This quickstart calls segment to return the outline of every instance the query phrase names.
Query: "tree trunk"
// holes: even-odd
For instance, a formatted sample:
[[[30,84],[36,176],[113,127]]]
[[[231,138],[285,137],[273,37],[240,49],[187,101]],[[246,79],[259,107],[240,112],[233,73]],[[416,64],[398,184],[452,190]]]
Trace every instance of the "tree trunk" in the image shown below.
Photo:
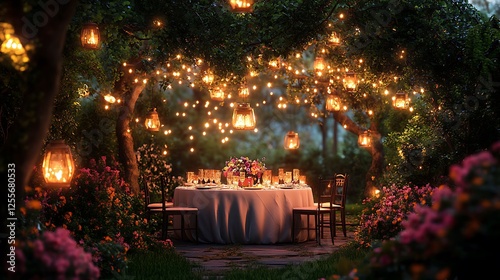
[[[338,122],[337,122],[334,117],[333,122],[333,145],[332,152],[335,157],[338,155]]]
[[[19,209],[24,206],[25,189],[35,165],[40,156],[44,141],[49,128],[52,115],[54,99],[59,91],[60,81],[62,70],[62,55],[67,29],[76,7],[77,1],[70,1],[66,4],[58,6],[59,12],[52,16],[47,18],[47,23],[41,27],[33,25],[31,29],[21,19],[27,19],[31,24],[33,19],[26,16],[23,12],[23,1],[13,1],[6,2],[5,8],[7,9],[8,21],[14,26],[15,32],[25,46],[30,42],[35,44],[35,48],[24,77],[25,81],[22,106],[17,116],[15,125],[13,125],[5,144],[2,148],[0,167],[1,173],[15,174],[15,202],[14,213],[19,215]],[[1,217],[2,223],[1,233],[7,233],[7,222],[12,223],[6,219],[13,217],[6,205],[2,203]],[[8,243],[1,240],[0,252],[8,252]],[[7,198],[7,188],[3,186],[1,197]],[[44,13],[40,6],[36,6],[41,10],[36,13]],[[6,254],[2,253],[2,261]],[[12,92],[8,94],[21,94]]]
[[[118,148],[119,159],[124,168],[124,179],[129,185],[132,192],[138,195],[139,191],[139,172],[137,160],[134,148],[134,144],[132,135],[129,131],[129,125],[132,118],[136,102],[139,96],[145,87],[144,83],[137,83],[132,88],[128,88],[126,84],[127,82],[125,76],[122,76],[116,85],[115,90],[122,93],[123,99],[122,105],[119,109],[118,119],[116,125],[116,133]]]
[[[372,143],[370,151],[372,157],[372,161],[369,169],[366,176],[366,186],[364,192],[365,196],[372,196],[375,189],[375,180],[379,179],[383,175],[384,161],[384,156],[383,145],[381,141],[381,138],[379,133],[375,131],[371,131],[372,135]]]
[[[322,142],[322,153],[323,165],[324,167],[327,159],[328,152],[327,154],[327,134],[328,130],[326,124],[326,117],[323,122],[319,124],[320,129],[321,133]],[[327,170],[322,170],[325,171]]]

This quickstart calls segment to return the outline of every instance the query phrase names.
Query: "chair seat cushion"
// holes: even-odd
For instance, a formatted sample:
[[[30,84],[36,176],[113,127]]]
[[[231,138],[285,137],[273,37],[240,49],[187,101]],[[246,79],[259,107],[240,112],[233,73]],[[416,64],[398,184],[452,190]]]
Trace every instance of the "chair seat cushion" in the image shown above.
[[[162,208],[162,203],[160,202],[156,202],[158,203],[152,203],[148,204],[147,208]],[[168,207],[173,207],[173,202],[165,202],[165,206]]]
[[[328,202],[324,202],[319,205],[323,208],[330,208],[330,203]],[[332,208],[341,208],[341,205],[336,204],[332,204],[331,207]],[[316,202],[314,204],[317,208],[318,204],[317,202]]]
[[[191,212],[198,212],[198,208],[190,207],[167,207],[169,208],[165,208],[165,212],[170,213],[177,213],[179,214]],[[162,208],[154,208],[150,210],[153,212],[161,212],[163,211]]]
[[[330,210],[331,209],[322,207],[318,209],[318,207],[316,206],[307,206],[303,207],[297,207],[293,208],[293,211],[296,212],[311,212],[309,213],[318,212],[329,212]]]

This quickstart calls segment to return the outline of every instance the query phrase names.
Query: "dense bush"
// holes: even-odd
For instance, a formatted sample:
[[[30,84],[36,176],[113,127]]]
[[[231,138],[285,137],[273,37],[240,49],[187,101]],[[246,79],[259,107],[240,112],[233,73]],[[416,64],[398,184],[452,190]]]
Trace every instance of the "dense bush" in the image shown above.
[[[402,229],[402,221],[406,219],[407,215],[418,205],[426,205],[430,203],[430,197],[434,188],[429,185],[420,187],[416,186],[411,187],[407,186],[400,187],[395,185],[388,187],[383,187],[380,193],[375,196],[367,198],[363,201],[365,207],[360,218],[360,225],[356,231],[355,238],[360,244],[368,246],[375,240],[385,240],[395,237]]]

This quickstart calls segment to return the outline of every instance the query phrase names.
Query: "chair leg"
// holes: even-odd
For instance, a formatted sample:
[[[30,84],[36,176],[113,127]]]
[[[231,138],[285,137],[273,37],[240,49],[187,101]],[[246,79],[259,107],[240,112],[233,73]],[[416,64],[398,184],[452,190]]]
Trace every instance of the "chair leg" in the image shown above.
[[[345,209],[342,209],[341,212],[341,220],[342,226],[344,237],[347,237],[346,232],[346,224]]]
[[[184,216],[183,214],[179,215],[181,216],[181,240],[185,240],[185,229]]]
[[[291,239],[292,243],[294,243],[295,239],[295,213],[292,213],[292,227],[291,236],[292,234]]]
[[[196,243],[199,243],[198,234],[198,215],[199,214],[195,213],[195,229]]]
[[[321,237],[322,239],[321,232],[321,223],[322,215],[318,213],[317,214],[313,216],[315,216],[315,228],[316,240],[318,241],[318,245],[321,245]]]
[[[162,240],[166,240],[168,227],[168,217],[167,213],[164,212],[162,216],[162,229],[161,238]]]
[[[336,215],[335,211],[331,210],[330,213],[330,225],[329,223],[330,229],[330,233],[331,237],[332,245],[334,245],[335,227],[336,219]]]
[[[307,240],[311,239],[310,238],[310,230],[309,226],[310,222],[310,215],[307,215]]]
[[[336,237],[336,210],[333,210],[332,213],[332,220],[331,220],[333,227],[333,236]]]

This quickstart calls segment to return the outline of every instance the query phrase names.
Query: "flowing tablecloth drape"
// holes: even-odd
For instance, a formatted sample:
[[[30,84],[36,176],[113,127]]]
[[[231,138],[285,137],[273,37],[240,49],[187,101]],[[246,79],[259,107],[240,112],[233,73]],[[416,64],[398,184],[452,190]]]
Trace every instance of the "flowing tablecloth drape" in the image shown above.
[[[270,244],[286,242],[291,242],[292,208],[306,206],[310,206],[314,204],[311,188],[287,189],[239,190],[229,189],[206,189],[200,190],[195,188],[177,187],[174,194],[174,206],[182,206],[195,207],[199,209],[198,218],[198,237],[200,242],[228,244]],[[306,230],[296,230],[298,241],[304,241],[309,237]],[[296,227],[305,227],[308,220],[304,217],[296,220]],[[186,232],[187,238],[194,240],[194,232]],[[192,226],[195,218],[186,221],[187,226]],[[181,222],[176,218],[174,222],[177,228]],[[314,231],[310,231],[309,238],[314,238]],[[313,218],[309,223],[313,227]],[[180,236],[180,231],[175,233]]]

